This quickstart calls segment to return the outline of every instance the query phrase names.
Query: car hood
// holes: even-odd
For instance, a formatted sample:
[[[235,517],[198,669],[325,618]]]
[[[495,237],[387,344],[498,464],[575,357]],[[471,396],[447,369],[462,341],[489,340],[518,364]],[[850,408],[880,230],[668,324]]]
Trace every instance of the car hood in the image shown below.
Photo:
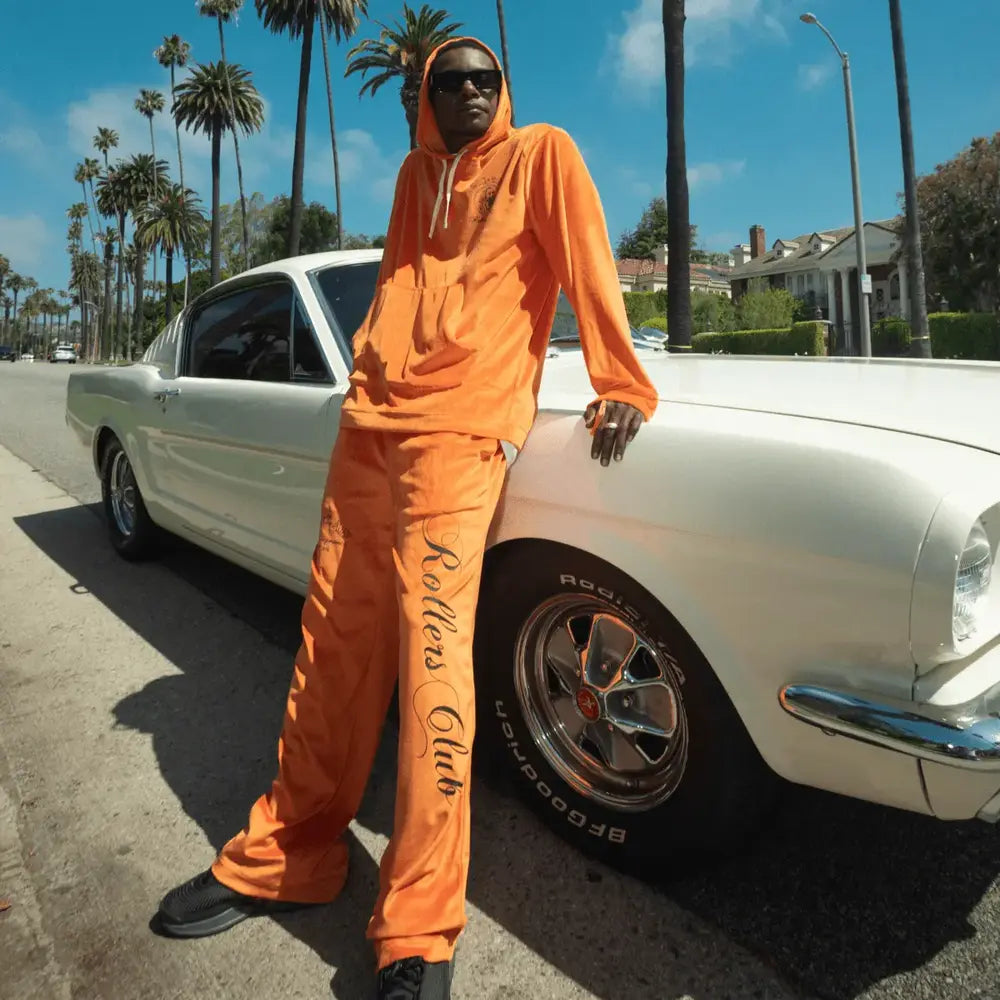
[[[642,351],[639,355],[662,401],[771,413],[872,427],[950,441],[1000,454],[1000,363],[901,359],[814,358],[785,358],[679,355]],[[541,406],[577,406],[593,397],[582,356],[568,353],[547,361],[540,401]]]

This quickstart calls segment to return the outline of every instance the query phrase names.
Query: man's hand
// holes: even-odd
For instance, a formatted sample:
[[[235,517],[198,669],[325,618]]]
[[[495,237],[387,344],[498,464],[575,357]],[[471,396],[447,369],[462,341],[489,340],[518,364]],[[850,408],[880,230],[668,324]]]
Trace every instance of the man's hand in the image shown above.
[[[602,466],[609,466],[612,455],[616,461],[621,461],[627,446],[635,437],[645,420],[642,412],[635,407],[625,403],[600,401],[590,404],[584,414],[585,423],[593,435],[591,458],[600,459]]]

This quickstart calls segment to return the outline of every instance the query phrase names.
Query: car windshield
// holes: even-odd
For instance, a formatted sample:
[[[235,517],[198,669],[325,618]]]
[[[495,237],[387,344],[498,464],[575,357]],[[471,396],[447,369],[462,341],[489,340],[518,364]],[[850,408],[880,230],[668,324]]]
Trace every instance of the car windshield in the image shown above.
[[[356,264],[330,266],[314,273],[315,283],[348,343],[362,323],[373,298],[380,264],[377,260]],[[550,341],[564,347],[580,344],[578,320],[566,295],[560,291]],[[656,331],[629,329],[637,346],[646,346]]]

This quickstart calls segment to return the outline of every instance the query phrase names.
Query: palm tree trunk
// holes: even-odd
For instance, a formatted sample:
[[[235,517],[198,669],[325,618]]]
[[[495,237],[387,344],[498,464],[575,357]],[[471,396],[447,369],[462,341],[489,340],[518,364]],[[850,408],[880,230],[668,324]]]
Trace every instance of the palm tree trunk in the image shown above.
[[[296,128],[293,162],[291,209],[288,243],[288,256],[297,256],[299,251],[304,208],[303,195],[303,184],[309,79],[311,67],[311,56],[315,21],[311,18],[306,20],[303,30],[298,97]]]
[[[668,260],[667,264],[668,350],[684,352],[690,350],[692,327],[690,296],[690,231],[689,194],[687,177],[684,111],[684,91],[685,79],[684,54],[685,0],[663,0],[662,14],[665,44],[667,107],[667,150],[666,183],[668,210]]]
[[[165,270],[166,293],[165,310],[165,320],[168,325],[173,317],[173,251],[168,247],[166,251]]]
[[[221,139],[223,124],[222,119],[217,119],[212,130],[211,171],[212,175],[211,236],[211,246],[210,251],[211,267],[210,278],[212,287],[220,281],[221,262],[221,221],[219,209],[220,199],[220,171]]]
[[[515,125],[513,96],[511,84],[509,56],[505,16],[503,0],[497,0],[497,9],[502,58],[505,81],[511,106],[511,124]]]
[[[153,161],[154,197],[158,198],[158,176],[154,133],[152,116],[149,116],[149,123]],[[154,287],[157,279],[157,267],[158,255],[157,248],[154,244],[152,248],[153,270],[153,275],[152,275]]]
[[[184,172],[181,143],[179,123],[176,114],[174,114],[175,129],[177,145],[178,163],[179,175],[182,191],[185,191]],[[185,262],[184,305],[186,307],[188,299],[188,287],[190,275],[190,260],[186,258]],[[172,100],[176,102],[175,87],[175,67],[172,63],[170,68],[171,76],[171,92]]]
[[[226,69],[226,82],[229,105],[230,124],[232,131],[237,169],[241,211],[244,265],[245,269],[249,270],[249,241],[246,205],[240,152],[236,119],[230,79]],[[226,67],[226,60],[224,42],[223,21],[221,16],[217,17],[219,34],[222,65]]]
[[[124,278],[124,248],[125,226],[125,212],[120,210],[118,219],[119,225],[119,234],[116,288],[116,314],[114,342],[111,346],[111,355],[113,359],[122,342],[123,308]]]
[[[128,339],[127,360],[132,362],[133,356],[133,327],[138,345],[141,349],[142,343],[144,274],[146,263],[146,253],[144,249],[137,247],[137,255],[135,275],[135,296],[134,319],[129,331]]]
[[[912,333],[911,356],[921,358],[932,358],[932,351],[926,301],[926,291],[920,228],[910,102],[901,8],[899,0],[889,0],[889,8],[895,70],[904,180],[905,226],[905,259],[902,263],[908,270],[910,324]]]
[[[81,186],[84,196],[84,203],[87,210],[88,225],[92,242],[92,248],[95,254],[97,253],[96,240],[90,209],[90,203],[88,199],[86,182],[81,180]]]
[[[101,360],[103,352],[107,350],[110,343],[111,301],[111,277],[112,269],[110,265],[113,258],[113,253],[110,258],[106,251],[104,259],[104,304],[102,320],[95,346],[95,360]]]
[[[328,27],[326,6],[324,1],[320,0],[319,6],[321,22],[321,34],[330,130],[335,186],[337,225],[337,249],[341,251],[343,242],[342,238],[344,229],[343,222],[339,160],[335,126],[334,106],[330,70],[328,44]]]
[[[19,291],[15,288],[13,291],[13,308],[12,329],[12,340],[17,336],[17,319],[18,297]],[[20,347],[20,341],[18,338],[18,354],[22,353]]]

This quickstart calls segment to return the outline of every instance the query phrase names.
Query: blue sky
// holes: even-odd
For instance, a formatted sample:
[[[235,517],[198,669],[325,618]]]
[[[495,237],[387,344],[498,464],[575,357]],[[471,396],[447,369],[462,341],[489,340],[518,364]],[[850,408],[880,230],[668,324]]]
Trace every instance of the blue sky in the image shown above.
[[[687,138],[692,218],[707,249],[726,249],[746,239],[750,224],[765,225],[768,240],[853,222],[840,63],[819,29],[801,24],[797,16],[809,5],[851,56],[866,218],[894,215],[902,183],[891,44],[886,0],[688,0]],[[131,105],[140,87],[168,88],[168,78],[150,54],[166,33],[178,32],[191,43],[196,61],[218,58],[216,23],[198,15],[195,0],[103,0],[89,5],[19,4],[0,63],[0,249],[18,270],[57,290],[67,285],[66,208],[81,195],[71,176],[100,124],[122,133],[121,155],[148,150],[148,127]],[[545,120],[568,129],[582,149],[603,198],[612,240],[636,221],[647,200],[664,189],[665,135],[659,0],[507,0],[513,88],[519,124]],[[1000,129],[1000,75],[996,71],[996,0],[952,0],[945,9],[926,0],[904,0],[918,171],[928,171],[978,136]],[[396,89],[386,87],[374,98],[358,99],[359,79],[341,77],[348,44],[332,50],[347,230],[372,234],[385,231],[395,173],[407,148],[407,132]],[[247,188],[270,197],[289,191],[299,45],[264,31],[249,0],[237,24],[227,29],[227,56],[249,69],[266,103],[266,129],[243,144]],[[321,54],[317,42],[310,98],[306,196],[334,206]],[[469,32],[498,47],[494,0],[453,0],[451,7]],[[208,140],[183,134],[186,180],[209,202]],[[176,167],[172,126],[164,114],[156,124],[157,153]],[[228,144],[223,159],[223,201],[236,198],[235,167]],[[369,0],[372,19],[393,20],[402,8],[399,0]],[[357,37],[373,36],[378,29],[366,21]]]

